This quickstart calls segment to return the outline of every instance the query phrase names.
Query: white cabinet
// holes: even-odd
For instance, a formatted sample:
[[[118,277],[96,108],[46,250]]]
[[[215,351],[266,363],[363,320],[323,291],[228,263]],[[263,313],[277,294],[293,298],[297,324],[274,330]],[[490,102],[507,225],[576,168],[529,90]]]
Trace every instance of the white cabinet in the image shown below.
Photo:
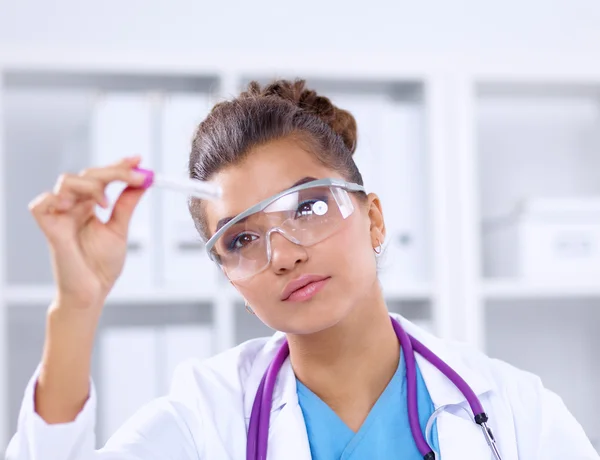
[[[213,355],[213,339],[211,325],[191,324],[168,324],[166,325],[121,325],[105,328],[100,335],[98,353],[100,357],[98,395],[101,445],[141,407],[151,401],[168,393],[176,369],[179,364],[190,359],[203,360]]]
[[[431,282],[431,233],[430,205],[428,198],[430,156],[427,147],[427,128],[425,121],[423,101],[419,100],[391,100],[382,107],[381,123],[382,129],[380,152],[382,157],[378,179],[377,191],[381,197],[387,232],[381,274],[383,285],[391,285],[404,282]]]
[[[2,367],[0,389],[0,449],[14,430],[24,385],[39,361],[43,343],[45,310],[55,294],[46,241],[27,210],[27,203],[41,192],[51,189],[61,172],[76,173],[85,168],[113,163],[124,157],[138,154],[142,156],[142,166],[170,176],[187,177],[186,158],[189,154],[193,132],[209,108],[209,91],[217,81],[212,75],[195,77],[185,76],[122,75],[118,73],[33,73],[11,74],[10,82],[0,88],[0,203],[0,252],[6,264],[0,280],[0,351]],[[214,331],[231,329],[215,305],[228,306],[229,295],[216,293],[216,269],[193,238],[195,231],[184,194],[162,190],[149,189],[135,211],[129,228],[128,253],[123,273],[109,298],[103,317],[108,318],[99,330],[93,372],[99,395],[98,441],[102,442],[142,404],[167,392],[176,365],[189,357],[204,359],[217,351]],[[125,186],[121,182],[108,187],[107,194],[112,206]],[[97,214],[103,220],[109,219],[112,209],[104,210],[98,207]]]
[[[162,386],[161,393],[166,393],[170,387],[176,368],[182,363],[188,360],[193,359],[201,361],[212,356],[215,352],[213,327],[209,324],[170,324],[155,327],[158,343],[158,360],[161,365]]]
[[[515,81],[508,82],[479,82],[475,84],[474,116],[473,122],[478,170],[473,193],[477,197],[480,235],[481,250],[478,271],[472,285],[480,287],[469,294],[475,301],[473,315],[481,318],[481,346],[492,356],[539,375],[546,386],[559,394],[594,442],[600,441],[600,426],[597,415],[600,405],[597,390],[600,368],[597,356],[600,345],[596,333],[600,320],[600,279],[594,271],[595,266],[600,215],[596,204],[600,199],[600,87],[566,82],[549,84]]]
[[[161,190],[162,215],[159,221],[163,237],[160,245],[163,282],[170,289],[185,289],[196,292],[209,292],[215,288],[220,273],[214,263],[208,258],[201,239],[190,216],[185,196],[178,192]],[[165,94],[160,110],[161,128],[161,146],[160,157],[162,174],[172,178],[188,177],[189,158],[192,147],[192,141],[199,123],[208,115],[211,100],[208,94],[183,93]]]
[[[519,206],[530,201],[600,197],[600,97],[593,90],[565,84],[536,89],[528,85],[481,85],[477,102],[477,146],[480,165],[479,177],[483,234],[483,272],[486,277],[519,277],[524,268],[520,267],[514,230],[519,221]]]
[[[353,158],[362,176],[365,188],[369,191],[375,191],[382,165],[381,150],[383,143],[383,132],[382,117],[386,102],[385,93],[379,92],[375,94],[350,91],[338,94],[333,93],[330,98],[337,107],[349,111],[355,119],[357,124],[357,146]]]
[[[129,326],[112,328],[102,332],[100,337],[98,350],[101,356],[100,374],[101,378],[97,389],[99,398],[98,413],[100,432],[104,434],[113,433],[142,406],[162,394],[162,377],[159,367],[157,357],[159,353],[155,329],[150,327]]]
[[[485,302],[486,316],[485,324],[486,350],[491,356],[504,360],[518,367],[534,373],[541,377],[544,385],[561,396],[569,409],[582,425],[592,442],[600,442],[600,423],[598,417],[600,406],[600,397],[597,390],[600,373],[598,358],[600,343],[596,333],[600,319],[600,297],[594,299],[559,297],[553,298],[542,297],[532,299],[490,300]]]
[[[353,158],[362,175],[367,192],[377,193],[381,201],[386,225],[386,237],[379,265],[379,275],[383,288],[392,292],[400,286],[431,283],[431,245],[430,218],[431,204],[428,198],[431,151],[427,141],[430,127],[426,123],[425,111],[424,84],[408,82],[387,82],[383,83],[346,85],[323,84],[323,90],[339,108],[349,111],[356,119],[358,130],[357,148]]]
[[[118,162],[123,158],[134,155],[141,155],[143,159],[143,166],[150,169],[154,168],[154,134],[156,129],[155,116],[155,105],[152,97],[144,93],[131,93],[107,92],[98,96],[92,110],[90,126],[90,138],[91,166],[103,166]],[[153,268],[153,221],[152,210],[153,190],[148,190],[142,198],[135,211],[130,224],[128,237],[127,256],[122,274],[115,287],[116,290],[125,290],[134,288],[147,289],[154,283]],[[125,183],[114,183],[107,187],[106,195],[111,206],[106,209],[98,207],[97,214],[102,221],[107,221],[111,214],[114,204],[125,187]]]

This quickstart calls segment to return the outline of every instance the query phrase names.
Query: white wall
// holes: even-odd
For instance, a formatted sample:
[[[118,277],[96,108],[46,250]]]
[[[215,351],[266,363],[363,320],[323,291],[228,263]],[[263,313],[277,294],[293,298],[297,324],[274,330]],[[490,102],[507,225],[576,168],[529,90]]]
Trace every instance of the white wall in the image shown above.
[[[98,2],[71,0],[0,0],[0,46],[15,47],[129,51],[133,50],[191,52],[190,59],[203,50],[319,52],[351,51],[444,54],[463,56],[469,54],[485,56],[529,52],[539,53],[592,54],[600,51],[600,2],[595,0],[510,0],[491,2],[476,0],[433,1],[429,0],[372,0],[368,1],[308,0],[285,2],[278,0],[247,1],[157,0],[105,0]]]

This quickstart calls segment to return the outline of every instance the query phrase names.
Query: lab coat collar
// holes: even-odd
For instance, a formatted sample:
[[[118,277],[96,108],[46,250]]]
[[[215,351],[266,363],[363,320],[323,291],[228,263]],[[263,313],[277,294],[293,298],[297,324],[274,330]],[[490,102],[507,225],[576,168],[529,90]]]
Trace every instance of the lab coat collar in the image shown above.
[[[397,314],[391,314],[395,319],[399,320],[406,332],[421,342],[455,371],[468,384],[475,394],[479,397],[495,388],[492,377],[486,374],[481,365],[483,356],[480,352],[462,344],[441,339],[425,331]],[[432,364],[423,357],[417,353],[415,357],[434,406],[438,408],[445,405],[465,403],[466,398],[454,384]]]
[[[492,379],[481,372],[480,367],[473,364],[478,361],[477,352],[456,344],[451,344],[436,337],[419,328],[398,314],[393,313],[389,314],[399,321],[408,334],[413,336],[420,341],[458,373],[472,389],[477,397],[493,389]],[[433,403],[436,408],[446,405],[465,402],[466,398],[441,372],[420,355],[416,353],[416,360],[431,397]],[[246,419],[250,418],[255,395],[263,375],[286,336],[282,333],[278,332],[271,337],[266,344],[256,355],[245,384],[244,413]],[[272,412],[281,409],[286,405],[296,406],[298,402],[297,395],[296,379],[289,357],[285,360],[277,377],[272,400]],[[465,360],[465,354],[470,358]]]
[[[270,338],[266,344],[257,354],[251,368],[245,385],[244,408],[244,414],[246,419],[250,418],[251,413],[254,400],[258,387],[263,376],[275,355],[285,340],[285,334],[278,332]],[[278,410],[287,404],[295,404],[298,402],[295,375],[288,356],[284,362],[277,376],[273,393],[271,412]]]

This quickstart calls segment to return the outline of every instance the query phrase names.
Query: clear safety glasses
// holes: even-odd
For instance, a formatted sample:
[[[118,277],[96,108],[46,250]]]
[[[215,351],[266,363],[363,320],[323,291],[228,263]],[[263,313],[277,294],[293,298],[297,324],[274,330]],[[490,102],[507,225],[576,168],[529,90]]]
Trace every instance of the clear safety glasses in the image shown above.
[[[310,246],[322,241],[335,233],[341,225],[354,211],[354,206],[348,192],[365,192],[364,186],[338,179],[327,178],[312,181],[293,187],[261,202],[238,215],[220,228],[206,243],[206,249],[210,258],[220,265],[230,279],[234,281],[250,277],[262,271],[270,264],[272,255],[271,236],[275,231],[296,245]]]

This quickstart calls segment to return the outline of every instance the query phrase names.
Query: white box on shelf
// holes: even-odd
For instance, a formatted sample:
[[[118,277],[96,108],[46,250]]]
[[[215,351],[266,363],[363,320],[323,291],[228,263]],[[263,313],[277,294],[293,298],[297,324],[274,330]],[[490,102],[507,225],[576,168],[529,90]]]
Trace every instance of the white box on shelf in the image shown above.
[[[100,384],[98,389],[99,403],[100,427],[104,442],[128,419],[144,405],[159,396],[161,392],[157,354],[157,333],[155,327],[143,327],[129,326],[127,327],[112,327],[105,330],[101,333],[99,346],[100,360]]]
[[[116,92],[102,94],[97,98],[93,107],[91,122],[91,161],[93,166],[106,166],[125,157],[140,154],[143,159],[143,167],[152,168],[153,115],[153,100],[148,94]],[[153,260],[151,246],[152,233],[151,206],[152,191],[148,190],[136,208],[129,227],[128,244],[128,252],[123,271],[115,287],[116,290],[137,287],[150,287],[153,282]],[[114,203],[125,187],[124,183],[115,183],[108,186],[106,194],[110,204],[109,210],[97,207],[97,216],[105,222],[111,215]]]
[[[588,198],[557,199],[553,198],[525,200],[521,205],[514,233],[519,242],[515,245],[517,250],[518,273],[524,280],[536,282],[598,283],[600,279],[600,198]]]
[[[378,188],[374,190],[381,198],[387,233],[382,261],[380,278],[384,286],[396,286],[404,281],[423,282],[428,279],[428,264],[427,249],[430,245],[427,240],[426,219],[429,202],[426,197],[428,174],[423,111],[422,105],[416,102],[389,101],[383,106],[381,156],[381,164],[378,176]]]
[[[213,289],[217,280],[218,270],[206,254],[204,246],[196,229],[189,211],[186,196],[180,193],[162,190],[163,232],[163,241],[161,245],[165,284],[169,287],[186,287],[193,291],[198,289],[202,291]],[[163,100],[161,119],[162,130],[161,167],[165,175],[176,177],[188,177],[188,165],[194,134],[199,124],[208,114],[210,107],[209,94],[194,94],[178,93],[166,96]]]

